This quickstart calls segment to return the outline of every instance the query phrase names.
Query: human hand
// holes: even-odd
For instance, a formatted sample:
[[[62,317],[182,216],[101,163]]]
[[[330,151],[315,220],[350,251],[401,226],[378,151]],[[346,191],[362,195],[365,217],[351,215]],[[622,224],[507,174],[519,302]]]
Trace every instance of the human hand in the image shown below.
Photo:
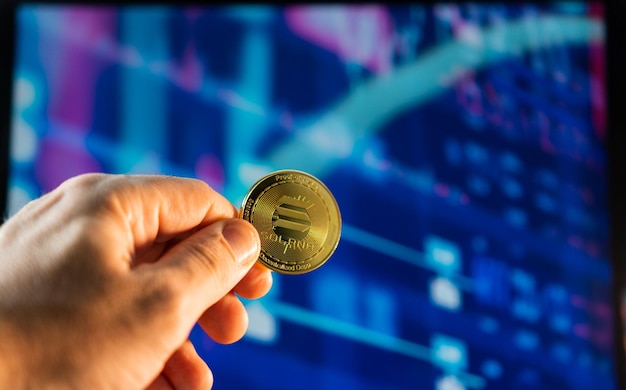
[[[252,299],[263,296],[273,284],[270,271],[255,263],[260,249],[258,234],[250,224],[237,218],[237,210],[224,198],[199,180],[159,176],[137,176],[90,174],[70,179],[53,191],[27,205],[0,228],[0,388],[143,389],[169,389],[211,388],[212,375],[187,338],[196,321],[218,343],[231,343],[242,337],[247,327],[248,319],[244,306],[235,294]]]

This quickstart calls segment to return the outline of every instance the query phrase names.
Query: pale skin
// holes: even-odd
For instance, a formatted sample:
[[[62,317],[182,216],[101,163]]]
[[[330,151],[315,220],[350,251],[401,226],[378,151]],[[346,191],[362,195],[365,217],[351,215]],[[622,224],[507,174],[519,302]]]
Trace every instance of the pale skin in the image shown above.
[[[89,174],[70,179],[48,194],[28,204],[0,228],[0,388],[25,389],[210,389],[213,383],[212,373],[187,338],[196,321],[218,343],[233,343],[243,336],[248,324],[247,313],[238,296],[254,299],[268,293],[272,283],[271,272],[257,263],[260,247],[258,234],[252,225],[238,217],[237,208],[201,180],[157,176]]]

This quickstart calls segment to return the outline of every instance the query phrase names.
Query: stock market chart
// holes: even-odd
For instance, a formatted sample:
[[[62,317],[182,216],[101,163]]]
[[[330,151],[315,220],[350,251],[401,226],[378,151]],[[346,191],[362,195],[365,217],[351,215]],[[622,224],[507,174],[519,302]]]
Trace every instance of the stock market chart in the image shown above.
[[[537,389],[615,389],[612,334],[611,267],[608,250],[607,174],[603,7],[595,2],[474,4],[230,6],[138,5],[23,5],[18,9],[8,214],[67,179],[82,172],[157,173],[201,178],[238,206],[253,182],[275,169],[299,169],[319,177],[335,195],[343,217],[341,241],[333,257],[320,270],[297,276],[274,274],[275,287],[264,299],[246,302],[251,324],[243,340],[231,345],[217,345],[198,328],[190,338],[214,372],[216,389]]]

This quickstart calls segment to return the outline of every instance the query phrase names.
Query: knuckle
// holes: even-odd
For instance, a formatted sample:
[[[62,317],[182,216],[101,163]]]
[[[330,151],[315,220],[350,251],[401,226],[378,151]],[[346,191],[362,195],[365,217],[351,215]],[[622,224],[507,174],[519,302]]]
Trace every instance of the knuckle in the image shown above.
[[[60,187],[66,191],[75,191],[82,192],[86,189],[93,188],[93,186],[105,179],[108,175],[100,173],[85,173],[70,178],[63,182]]]
[[[67,180],[60,185],[58,189],[65,200],[78,206],[83,205],[89,210],[97,210],[99,206],[106,206],[111,204],[114,198],[114,192],[111,183],[113,179],[111,175],[99,173],[88,173],[75,176]]]

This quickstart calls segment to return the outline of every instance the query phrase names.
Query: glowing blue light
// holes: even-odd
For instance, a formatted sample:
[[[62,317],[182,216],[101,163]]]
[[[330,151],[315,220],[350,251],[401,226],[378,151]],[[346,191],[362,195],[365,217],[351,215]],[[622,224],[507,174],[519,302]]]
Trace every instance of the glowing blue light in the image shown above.
[[[13,119],[12,123],[10,154],[12,162],[21,163],[29,163],[35,160],[39,145],[39,138],[34,128],[18,115]]]
[[[441,367],[445,370],[453,372],[467,368],[468,363],[466,346],[464,342],[460,340],[440,334],[436,334],[431,338],[432,356],[433,363]]]
[[[482,367],[482,371],[485,376],[492,379],[496,379],[502,376],[503,370],[502,366],[499,362],[495,360],[490,359],[483,362]]]
[[[572,352],[570,347],[564,344],[559,343],[552,345],[551,351],[552,355],[558,360],[562,362],[566,363],[570,361],[572,357]]]
[[[254,301],[246,304],[246,309],[248,313],[249,323],[245,336],[260,342],[267,344],[273,344],[278,340],[279,332],[279,323],[273,314],[266,309],[260,301]]]
[[[461,254],[460,249],[457,244],[435,236],[427,236],[424,243],[426,260],[435,268],[446,274],[457,272],[461,269]]]
[[[460,382],[455,376],[451,375],[447,375],[438,379],[435,385],[435,390],[465,390],[466,388],[463,383]]]
[[[514,335],[514,343],[521,349],[526,350],[530,350],[537,349],[539,345],[539,338],[536,333],[526,330],[522,329],[517,331]]]
[[[436,305],[452,311],[456,311],[461,308],[462,300],[461,290],[449,279],[445,278],[437,277],[430,282],[430,300]]]
[[[501,184],[502,190],[507,196],[511,198],[516,199],[520,198],[523,194],[523,188],[519,182],[511,178],[503,178]]]
[[[478,327],[483,331],[486,333],[490,333],[490,334],[494,333],[498,331],[500,325],[498,321],[496,319],[489,317],[482,317],[479,321],[478,323]]]
[[[467,179],[467,184],[471,192],[477,195],[482,196],[488,196],[491,190],[491,186],[489,182],[485,177],[479,176],[475,174],[470,174]]]
[[[504,216],[506,220],[514,226],[519,227],[524,227],[528,224],[527,218],[527,214],[522,209],[516,208],[510,208],[504,212]]]
[[[514,154],[510,152],[504,152],[501,157],[501,164],[503,168],[507,171],[515,173],[520,173],[523,169],[523,164],[521,160]]]

